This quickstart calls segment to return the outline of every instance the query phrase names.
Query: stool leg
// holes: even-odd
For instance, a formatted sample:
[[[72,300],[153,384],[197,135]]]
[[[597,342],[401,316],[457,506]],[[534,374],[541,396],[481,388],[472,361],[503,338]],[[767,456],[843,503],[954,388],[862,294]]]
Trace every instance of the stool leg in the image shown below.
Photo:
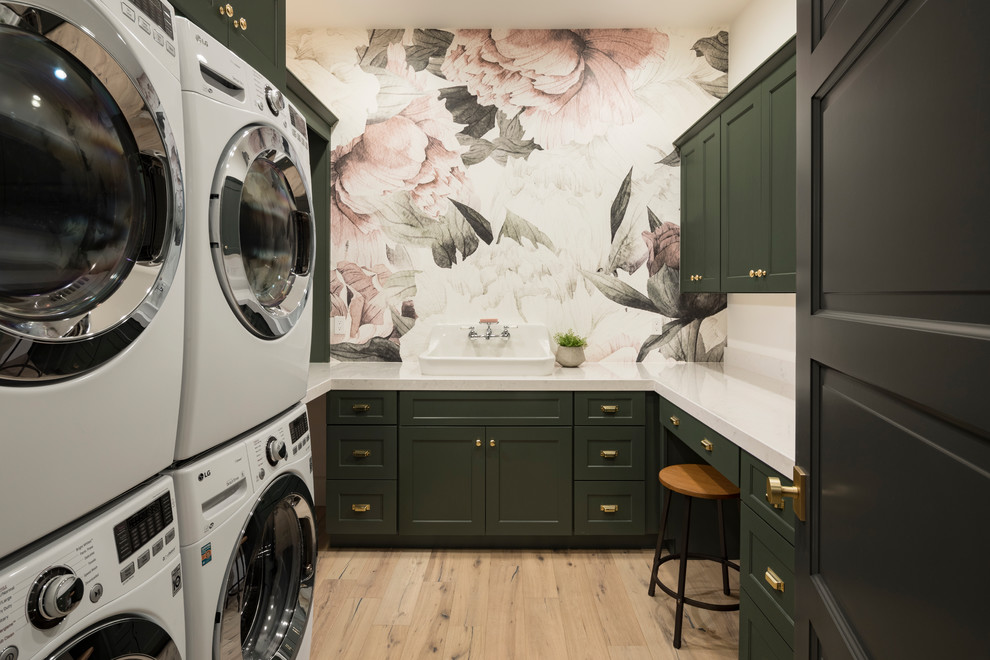
[[[658,536],[652,570],[650,584],[648,590],[648,595],[652,597],[655,595],[656,584],[658,580],[658,572],[665,532],[669,511],[671,496],[671,492],[667,490],[664,503],[661,526]]]
[[[728,561],[723,512],[723,500],[717,500],[717,508],[719,536],[722,562],[723,591],[725,595],[730,595],[728,576]]]
[[[687,564],[690,520],[692,497],[686,496],[683,532],[683,539],[680,557],[676,606],[675,617],[675,624],[673,646],[679,649],[681,646],[681,636]]]

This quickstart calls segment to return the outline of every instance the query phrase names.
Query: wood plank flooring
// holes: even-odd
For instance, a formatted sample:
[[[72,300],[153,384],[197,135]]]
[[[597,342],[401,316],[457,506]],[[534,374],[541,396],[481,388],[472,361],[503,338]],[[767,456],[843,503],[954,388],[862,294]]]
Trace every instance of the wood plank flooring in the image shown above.
[[[738,652],[738,612],[714,612],[685,606],[681,650],[672,648],[674,600],[661,593],[651,599],[647,593],[653,550],[477,550],[333,549],[323,540],[319,554],[312,659],[349,658],[364,660],[422,658],[468,659],[707,660],[736,659]],[[714,602],[732,602],[721,593],[720,568],[712,562],[689,562],[688,595]],[[676,561],[661,567],[666,584],[676,585]],[[738,572],[729,571],[733,598],[738,595]]]

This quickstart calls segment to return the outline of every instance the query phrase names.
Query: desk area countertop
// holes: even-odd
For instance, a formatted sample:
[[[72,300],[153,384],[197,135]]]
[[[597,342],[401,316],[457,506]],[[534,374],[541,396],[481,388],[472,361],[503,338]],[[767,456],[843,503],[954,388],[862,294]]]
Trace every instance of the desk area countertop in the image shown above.
[[[306,401],[312,401],[332,390],[395,390],[554,391],[653,391],[782,474],[791,474],[795,459],[795,405],[793,385],[744,370],[718,364],[696,363],[588,363],[576,368],[555,367],[553,375],[537,377],[501,377],[423,376],[417,363],[347,362],[311,363]]]

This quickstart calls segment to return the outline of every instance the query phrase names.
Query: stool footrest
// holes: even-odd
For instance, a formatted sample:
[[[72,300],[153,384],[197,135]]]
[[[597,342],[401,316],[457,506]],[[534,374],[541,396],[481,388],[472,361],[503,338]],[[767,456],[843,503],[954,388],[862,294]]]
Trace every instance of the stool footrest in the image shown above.
[[[734,611],[739,610],[739,603],[718,604],[708,603],[684,596],[682,600],[685,604],[704,609],[715,611]],[[679,598],[677,592],[671,589],[659,579],[659,566],[668,561],[681,559],[681,553],[677,554],[670,554],[660,559],[657,564],[658,571],[652,576],[652,583],[660,587],[664,592],[675,600]],[[722,558],[698,553],[688,553],[686,558],[711,561],[722,564]],[[727,566],[737,571],[741,570],[738,564],[730,561],[726,561]]]

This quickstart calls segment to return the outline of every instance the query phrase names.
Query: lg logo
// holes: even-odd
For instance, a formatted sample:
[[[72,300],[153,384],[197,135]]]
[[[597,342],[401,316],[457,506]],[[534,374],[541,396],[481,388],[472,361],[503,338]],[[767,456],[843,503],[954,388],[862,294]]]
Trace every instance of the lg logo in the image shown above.
[[[195,40],[199,43],[206,47],[210,47],[208,41],[204,39],[199,35],[198,34],[195,36]]]
[[[203,481],[206,477],[207,478],[211,476],[211,470],[207,470],[204,472],[199,473],[198,478],[199,481]]]

